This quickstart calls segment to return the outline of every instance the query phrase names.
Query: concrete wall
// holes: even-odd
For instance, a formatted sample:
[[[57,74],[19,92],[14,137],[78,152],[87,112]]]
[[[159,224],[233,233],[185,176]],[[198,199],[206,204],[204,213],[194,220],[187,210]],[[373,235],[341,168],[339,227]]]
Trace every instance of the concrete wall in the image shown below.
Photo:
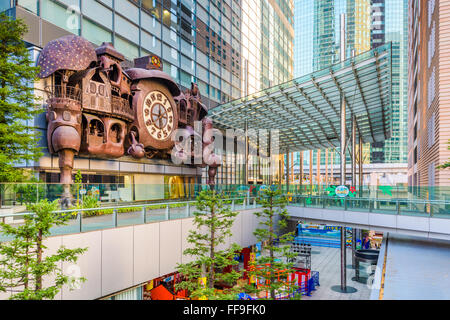
[[[390,214],[337,210],[309,208],[289,206],[288,209],[291,219],[300,219],[304,221],[309,221],[317,223],[331,223],[335,225],[360,228],[419,236],[428,238],[443,239],[450,240],[450,219]]]
[[[55,299],[69,300],[88,300],[103,297],[175,271],[177,263],[184,263],[190,260],[190,256],[184,256],[183,251],[188,247],[187,238],[190,230],[194,228],[192,216],[191,218],[173,220],[87,232],[83,233],[51,237],[47,240],[48,252],[55,252],[61,245],[72,248],[88,247],[88,251],[79,258],[76,265],[65,263],[61,266],[67,275],[76,275],[84,277],[88,280],[82,284],[80,289],[70,290],[66,285]],[[258,219],[253,213],[256,209],[239,212],[232,229],[233,235],[227,242],[228,246],[232,241],[244,247],[257,243],[253,231],[258,225]],[[6,299],[10,295],[0,293],[0,299]]]

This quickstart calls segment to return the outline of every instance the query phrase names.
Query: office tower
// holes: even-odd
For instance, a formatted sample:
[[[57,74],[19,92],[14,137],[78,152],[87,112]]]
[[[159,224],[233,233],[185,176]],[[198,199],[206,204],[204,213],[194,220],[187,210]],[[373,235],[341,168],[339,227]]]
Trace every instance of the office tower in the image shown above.
[[[409,104],[408,109],[408,185],[413,186],[448,186],[450,182],[450,171],[446,169],[438,169],[437,166],[449,160],[450,154],[448,142],[450,138],[450,112],[447,92],[450,86],[450,77],[447,70],[448,58],[448,53],[450,49],[450,43],[447,37],[450,5],[447,1],[425,1],[409,0],[409,41],[408,45],[409,53],[408,61],[409,67],[409,77],[410,85],[408,89]]]
[[[242,92],[243,96],[247,95],[292,79],[293,75],[293,41],[294,37],[293,20],[293,0],[282,0],[278,1],[268,0],[241,0],[242,9],[241,13],[242,17],[241,40],[242,48]]]
[[[408,5],[406,0],[331,0],[321,1],[311,0],[301,1],[297,0],[295,6],[294,72],[294,77],[298,77],[312,72],[326,68],[331,64],[339,61],[339,32],[340,24],[339,17],[341,13],[346,13],[346,35],[347,39],[346,56],[350,57],[353,50],[356,55],[389,42],[392,43],[392,124],[392,137],[384,142],[363,146],[363,162],[371,165],[365,166],[364,172],[371,175],[365,182],[375,184],[387,184],[406,183],[407,141],[407,52],[407,15]],[[338,164],[340,160],[336,156],[333,164]],[[324,151],[320,156],[324,164]],[[372,172],[378,173],[373,176]]]

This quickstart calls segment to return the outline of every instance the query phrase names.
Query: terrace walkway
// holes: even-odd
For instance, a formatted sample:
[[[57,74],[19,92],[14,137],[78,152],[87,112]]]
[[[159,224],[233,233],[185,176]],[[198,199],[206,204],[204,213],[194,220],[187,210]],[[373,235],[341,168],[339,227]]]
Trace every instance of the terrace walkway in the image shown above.
[[[442,200],[428,200],[388,199],[348,198],[343,199],[327,196],[302,196],[292,195],[287,210],[292,220],[298,220],[311,221],[317,223],[331,223],[335,225],[398,233],[411,234],[428,238],[450,239],[450,202]]]
[[[450,300],[450,245],[449,241],[434,240],[399,234],[393,234],[389,233],[382,243],[387,251],[385,258],[382,250],[379,257],[377,272],[375,276],[375,287],[381,288],[382,274],[384,269],[384,287],[380,296],[380,290],[374,290],[371,295],[371,299],[394,300]]]

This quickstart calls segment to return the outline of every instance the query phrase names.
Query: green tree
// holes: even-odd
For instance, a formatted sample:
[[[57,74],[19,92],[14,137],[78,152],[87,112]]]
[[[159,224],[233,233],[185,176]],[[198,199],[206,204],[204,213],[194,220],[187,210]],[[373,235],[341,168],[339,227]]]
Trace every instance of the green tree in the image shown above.
[[[55,254],[47,254],[44,241],[50,234],[50,229],[54,226],[64,225],[68,219],[70,215],[57,214],[53,213],[58,209],[58,201],[49,202],[45,199],[35,204],[30,205],[29,210],[34,214],[26,215],[24,224],[16,227],[0,222],[3,234],[12,240],[0,243],[0,291],[10,290],[14,292],[9,299],[29,300],[53,299],[60,290],[63,285],[85,280],[84,278],[72,279],[65,275],[59,266],[62,261],[75,263],[80,255],[85,252],[87,248],[68,249],[61,245]],[[54,276],[54,280],[51,285],[44,287],[43,280],[45,276]]]
[[[38,144],[39,138],[38,132],[32,124],[34,116],[42,111],[38,107],[34,93],[34,83],[37,79],[38,67],[34,67],[34,63],[28,50],[22,38],[27,31],[27,26],[21,19],[14,20],[0,12],[0,182],[16,182],[24,179],[24,170],[17,165],[30,161],[38,160],[41,154]],[[4,186],[0,184],[0,207],[2,202],[1,196]]]
[[[282,193],[276,186],[272,186],[261,191],[260,204],[265,208],[261,211],[254,212],[260,221],[261,228],[257,228],[254,232],[254,234],[258,240],[265,244],[264,249],[260,256],[250,263],[250,269],[248,273],[250,277],[255,277],[258,281],[262,279],[266,282],[263,286],[248,285],[245,290],[249,293],[253,293],[258,295],[263,291],[269,291],[268,299],[275,299],[277,295],[285,296],[289,295],[293,296],[298,288],[293,282],[288,281],[288,277],[294,270],[292,269],[295,253],[291,252],[289,243],[293,242],[294,232],[289,232],[282,234],[287,227],[288,214],[285,208],[287,201],[286,197]],[[301,295],[296,293],[295,298]]]
[[[450,160],[449,160],[436,168],[440,169],[444,169],[450,167]],[[448,142],[449,144],[448,148],[450,151],[450,139]]]
[[[45,185],[40,181],[34,177],[31,177],[24,182],[15,184],[13,189],[16,194],[16,199],[20,204],[24,204],[28,205],[32,203],[36,203],[37,202],[45,197]]]
[[[223,250],[219,247],[224,244],[227,237],[232,235],[231,228],[235,218],[238,213],[232,211],[227,207],[223,203],[222,195],[213,190],[205,190],[200,192],[196,200],[196,207],[199,211],[194,212],[194,224],[197,230],[191,230],[188,237],[188,242],[192,246],[184,251],[184,255],[189,255],[194,257],[193,261],[183,264],[177,266],[178,271],[184,276],[184,280],[176,285],[176,290],[187,289],[191,297],[212,300],[235,299],[239,290],[235,285],[236,281],[242,276],[242,273],[232,269],[231,272],[224,272],[224,268],[238,264],[233,258],[241,249],[238,245],[233,244],[228,248]],[[217,291],[214,287],[224,285],[232,288],[226,288],[222,291]]]
[[[82,184],[82,175],[80,170],[77,170],[75,177],[74,185],[76,197],[76,207],[79,208],[80,208],[80,191],[83,185]]]

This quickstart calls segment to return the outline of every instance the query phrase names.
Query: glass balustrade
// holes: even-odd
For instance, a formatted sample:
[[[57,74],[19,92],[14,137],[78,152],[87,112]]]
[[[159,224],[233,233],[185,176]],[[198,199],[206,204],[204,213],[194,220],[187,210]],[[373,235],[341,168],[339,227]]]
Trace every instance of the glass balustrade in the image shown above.
[[[83,232],[116,227],[192,217],[197,210],[195,200],[200,191],[210,189],[207,185],[194,184],[186,185],[157,184],[142,185],[75,183],[71,185],[72,198],[70,207],[57,213],[71,215],[66,225],[52,228],[52,235]],[[344,198],[338,198],[334,192],[336,186],[309,186],[290,185],[288,190],[287,186],[282,186],[289,205],[306,208],[340,210],[441,218],[450,218],[450,187],[426,187],[382,186],[365,186],[360,190],[352,187],[348,196]],[[20,183],[16,184],[0,184],[1,201],[0,220],[12,225],[21,225],[27,210],[27,204],[35,203],[41,199],[60,200],[64,189],[61,184],[30,183]],[[222,195],[224,205],[233,210],[238,211],[255,208],[261,208],[261,192],[268,186],[258,185],[217,185],[214,189]],[[272,187],[279,188],[279,184]]]

